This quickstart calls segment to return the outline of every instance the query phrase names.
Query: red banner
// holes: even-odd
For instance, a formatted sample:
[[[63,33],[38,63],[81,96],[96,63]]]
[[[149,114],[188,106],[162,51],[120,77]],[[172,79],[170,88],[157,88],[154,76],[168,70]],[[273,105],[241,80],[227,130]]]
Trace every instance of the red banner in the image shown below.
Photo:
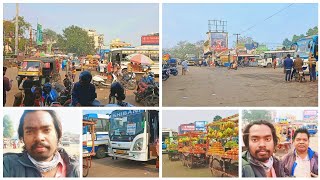
[[[159,36],[142,36],[141,39],[141,45],[159,45]]]

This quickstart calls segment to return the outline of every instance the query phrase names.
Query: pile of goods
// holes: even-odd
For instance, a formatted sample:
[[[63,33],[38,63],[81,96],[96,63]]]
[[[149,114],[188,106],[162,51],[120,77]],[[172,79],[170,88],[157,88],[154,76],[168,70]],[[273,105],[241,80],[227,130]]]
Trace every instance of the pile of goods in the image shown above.
[[[238,147],[236,147],[232,149],[225,152],[225,153],[222,157],[230,159],[237,160],[238,158],[239,151]]]
[[[225,152],[223,147],[221,143],[222,142],[214,142],[213,144],[208,151],[208,155],[223,155]]]

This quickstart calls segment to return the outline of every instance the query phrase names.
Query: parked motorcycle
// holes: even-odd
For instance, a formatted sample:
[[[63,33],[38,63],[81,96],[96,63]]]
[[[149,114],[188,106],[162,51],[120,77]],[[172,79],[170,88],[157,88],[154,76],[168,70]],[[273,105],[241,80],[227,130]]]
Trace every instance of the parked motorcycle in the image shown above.
[[[138,87],[136,92],[134,92],[135,96],[135,100],[136,102],[140,102],[146,106],[159,106],[159,84],[156,82],[155,81],[153,76],[149,74],[149,76],[141,79],[142,80],[138,83]]]
[[[123,74],[122,78],[119,82],[123,85],[123,87],[127,89],[132,90],[136,89],[137,84],[136,81],[135,77],[136,77],[135,73],[131,72],[126,72],[128,73]]]
[[[176,76],[178,75],[178,69],[175,67],[170,67],[169,70],[170,70],[170,74]]]
[[[165,81],[170,77],[170,70],[168,69],[162,69],[162,80]]]
[[[94,77],[93,75],[92,82],[93,84],[98,87],[110,87],[111,83],[107,83],[106,79],[99,75],[95,75]]]

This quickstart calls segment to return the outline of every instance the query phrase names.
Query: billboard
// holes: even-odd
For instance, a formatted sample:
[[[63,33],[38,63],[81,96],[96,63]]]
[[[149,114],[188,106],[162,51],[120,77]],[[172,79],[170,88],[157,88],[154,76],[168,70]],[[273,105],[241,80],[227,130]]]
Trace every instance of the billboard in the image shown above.
[[[159,36],[142,36],[141,39],[141,45],[159,45]]]
[[[207,121],[195,121],[195,128],[205,128],[205,126],[207,123]]]
[[[303,113],[303,120],[306,121],[316,121],[318,116],[317,115],[317,110],[305,110]]]
[[[186,125],[181,125],[180,128],[181,131],[194,131],[195,129],[195,125],[193,124],[184,124]]]
[[[212,50],[217,51],[223,51],[228,49],[228,34],[226,33],[215,32],[211,32],[210,35],[211,45],[210,43]]]

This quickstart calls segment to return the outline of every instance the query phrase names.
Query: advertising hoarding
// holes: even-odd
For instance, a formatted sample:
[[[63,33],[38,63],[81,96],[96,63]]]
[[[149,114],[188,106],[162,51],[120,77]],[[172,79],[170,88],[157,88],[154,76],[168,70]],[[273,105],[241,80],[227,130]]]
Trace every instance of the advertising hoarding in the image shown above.
[[[210,32],[210,36],[211,44],[210,43],[212,50],[217,51],[223,51],[228,49],[228,35],[227,33],[217,32]]]
[[[141,45],[159,45],[159,36],[142,36],[141,39]]]

